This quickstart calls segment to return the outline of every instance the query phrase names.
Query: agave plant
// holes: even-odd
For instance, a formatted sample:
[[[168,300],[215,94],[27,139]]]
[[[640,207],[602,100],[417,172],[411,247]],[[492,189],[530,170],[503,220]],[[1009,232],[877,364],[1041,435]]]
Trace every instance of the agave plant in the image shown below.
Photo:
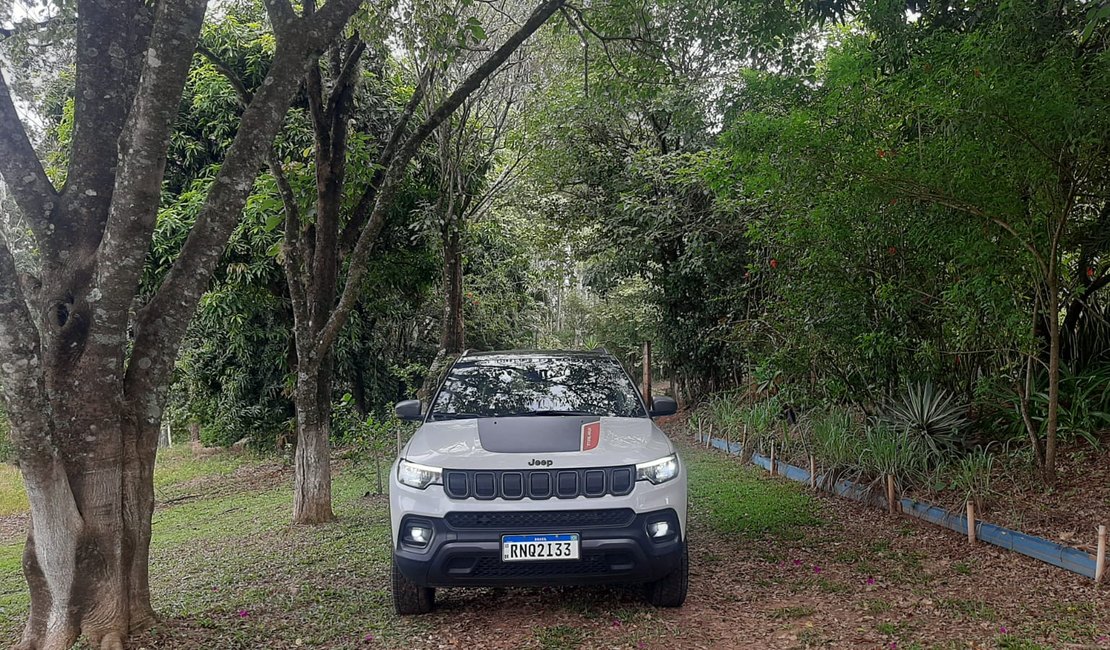
[[[967,405],[958,402],[945,390],[936,388],[930,381],[922,384],[907,384],[906,391],[899,400],[892,401],[886,408],[884,419],[898,429],[921,438],[934,453],[949,452],[959,447],[962,440],[961,431],[968,425],[967,412]]]

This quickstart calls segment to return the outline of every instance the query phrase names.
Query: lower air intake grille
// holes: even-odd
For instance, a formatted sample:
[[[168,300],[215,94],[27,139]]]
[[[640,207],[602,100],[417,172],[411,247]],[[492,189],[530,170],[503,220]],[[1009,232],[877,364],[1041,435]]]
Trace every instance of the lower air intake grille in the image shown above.
[[[553,531],[610,526],[628,526],[635,519],[635,513],[630,509],[596,509],[591,510],[538,511],[476,512],[451,512],[446,514],[445,519],[450,527],[458,529],[482,529],[519,530],[532,528]]]
[[[486,557],[478,558],[470,575],[475,578],[488,577],[534,577],[539,578],[551,576],[582,575],[605,575],[613,572],[614,568],[627,565],[630,559],[624,557],[613,557],[602,554],[584,555],[580,561],[524,562],[502,562],[498,557]]]

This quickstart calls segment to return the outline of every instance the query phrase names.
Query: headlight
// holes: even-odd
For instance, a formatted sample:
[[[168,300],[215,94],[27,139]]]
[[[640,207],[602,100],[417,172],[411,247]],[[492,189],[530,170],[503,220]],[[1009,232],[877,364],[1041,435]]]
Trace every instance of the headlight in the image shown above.
[[[676,477],[678,473],[678,461],[676,455],[673,454],[666,457],[646,463],[641,463],[636,465],[637,475],[637,481],[642,480],[647,480],[654,484],[659,484],[670,480]]]
[[[398,481],[404,485],[419,489],[424,489],[430,485],[437,484],[442,484],[442,469],[409,462],[403,459],[399,462],[398,471]]]

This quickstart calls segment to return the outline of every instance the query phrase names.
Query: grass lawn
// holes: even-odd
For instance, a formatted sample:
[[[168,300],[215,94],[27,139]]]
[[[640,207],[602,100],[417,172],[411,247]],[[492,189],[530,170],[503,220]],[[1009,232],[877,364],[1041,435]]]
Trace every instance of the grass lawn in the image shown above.
[[[715,452],[690,449],[683,456],[687,463],[690,485],[690,501],[694,514],[718,532],[728,535],[739,535],[750,540],[768,538],[797,539],[810,527],[822,523],[817,513],[817,504],[801,485],[778,480],[768,480],[761,470]]]
[[[12,465],[0,463],[0,516],[8,515],[25,511],[29,508],[21,477],[18,469]]]
[[[154,486],[159,503],[171,502],[154,513],[151,576],[155,607],[168,623],[148,639],[152,647],[258,648],[264,639],[266,647],[356,647],[370,635],[386,643],[417,627],[399,622],[392,616],[387,587],[389,536],[387,512],[383,497],[363,497],[370,485],[350,472],[338,472],[334,487],[334,507],[339,519],[335,524],[313,528],[289,526],[292,496],[288,472],[267,460],[228,454],[194,459],[188,449],[178,448],[159,456]],[[27,594],[20,567],[23,540],[0,545],[0,648],[18,639],[27,605]],[[14,485],[18,486],[18,474],[12,471]]]

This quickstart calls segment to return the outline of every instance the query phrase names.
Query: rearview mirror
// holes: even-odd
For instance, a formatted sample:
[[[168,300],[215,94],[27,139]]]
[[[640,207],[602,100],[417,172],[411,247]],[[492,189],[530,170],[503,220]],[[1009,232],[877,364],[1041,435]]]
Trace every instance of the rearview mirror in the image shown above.
[[[677,412],[677,403],[675,399],[665,396],[660,396],[652,398],[651,413],[652,417],[672,415]]]
[[[423,415],[423,410],[421,400],[405,400],[396,404],[395,408],[395,412],[398,418],[405,421],[418,421],[422,419]]]

